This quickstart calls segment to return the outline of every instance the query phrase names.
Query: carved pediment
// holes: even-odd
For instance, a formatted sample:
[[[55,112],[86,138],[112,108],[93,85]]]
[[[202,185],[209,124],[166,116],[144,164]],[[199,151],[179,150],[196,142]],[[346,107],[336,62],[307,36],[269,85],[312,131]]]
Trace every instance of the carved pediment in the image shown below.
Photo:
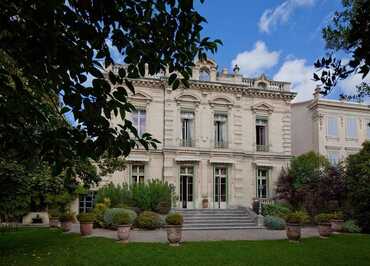
[[[209,101],[209,103],[212,107],[216,105],[226,106],[228,107],[232,107],[233,105],[233,104],[232,100],[229,99],[225,97],[217,97]]]
[[[261,103],[259,103],[252,106],[251,108],[253,112],[260,112],[267,113],[271,114],[274,110],[274,107],[271,105],[267,103],[263,102]]]
[[[178,104],[183,103],[188,103],[197,105],[201,102],[200,101],[196,96],[189,94],[183,94],[179,95],[179,96],[175,98],[175,100]]]
[[[138,91],[134,94],[129,96],[129,99],[134,101],[143,102],[150,103],[148,102],[152,101],[152,97],[146,93],[141,91]]]

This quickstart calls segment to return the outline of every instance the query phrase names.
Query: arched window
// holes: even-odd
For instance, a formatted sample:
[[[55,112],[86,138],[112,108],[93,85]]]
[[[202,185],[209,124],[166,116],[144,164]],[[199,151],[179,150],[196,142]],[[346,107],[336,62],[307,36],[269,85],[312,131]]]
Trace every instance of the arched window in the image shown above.
[[[259,82],[258,84],[258,88],[261,89],[266,89],[267,88],[267,84],[263,82]]]
[[[210,73],[208,69],[207,68],[203,68],[200,70],[199,79],[199,80],[204,81],[210,81]]]

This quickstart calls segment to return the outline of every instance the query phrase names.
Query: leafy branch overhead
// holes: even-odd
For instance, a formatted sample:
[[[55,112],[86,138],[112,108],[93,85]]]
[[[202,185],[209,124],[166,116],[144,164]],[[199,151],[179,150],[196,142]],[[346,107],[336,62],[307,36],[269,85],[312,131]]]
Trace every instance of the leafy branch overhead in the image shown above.
[[[368,76],[370,69],[370,0],[342,0],[344,10],[340,12],[336,12],[332,19],[331,24],[323,29],[323,37],[326,42],[326,46],[330,53],[328,57],[316,61],[315,66],[318,70],[314,75],[314,80],[319,81],[323,86],[321,93],[326,96],[336,85],[339,80],[343,80],[357,74],[362,76],[363,83],[358,86],[356,95],[342,95],[342,97],[350,99],[361,99],[366,96],[370,96],[370,89],[369,85],[364,79]],[[335,52],[344,51],[350,58],[347,60],[340,60],[335,57]]]
[[[5,117],[1,119],[1,152],[3,153],[13,147],[12,159],[16,159],[27,151],[38,159],[45,160],[61,168],[75,158],[92,158],[96,161],[103,153],[112,156],[127,156],[134,147],[140,143],[146,148],[155,147],[158,142],[149,134],[138,135],[131,122],[126,119],[125,113],[132,111],[134,107],[127,102],[127,90],[135,91],[131,80],[144,76],[146,69],[151,76],[166,69],[179,74],[170,78],[171,85],[175,88],[181,83],[188,85],[194,58],[204,59],[209,52],[214,53],[221,41],[201,37],[202,25],[207,21],[194,9],[193,0],[151,0],[139,1],[135,0],[117,1],[93,0],[63,0],[49,1],[25,0],[15,1],[5,0],[0,3],[1,11],[0,52],[11,61],[16,71],[12,71],[3,61],[0,66],[0,110]],[[74,127],[64,124],[31,131],[27,127],[41,121],[49,125],[48,115],[51,111],[36,104],[52,98],[52,106],[59,115],[72,114],[76,120],[78,126]],[[116,63],[110,51],[112,47],[116,48],[128,68],[108,73],[109,81],[103,74],[108,67]],[[124,121],[118,126],[112,126],[109,120],[112,114],[116,116],[120,114]],[[19,140],[18,127],[27,136],[28,142]],[[90,86],[85,83],[91,75],[93,79]],[[60,107],[58,99],[64,104]]]

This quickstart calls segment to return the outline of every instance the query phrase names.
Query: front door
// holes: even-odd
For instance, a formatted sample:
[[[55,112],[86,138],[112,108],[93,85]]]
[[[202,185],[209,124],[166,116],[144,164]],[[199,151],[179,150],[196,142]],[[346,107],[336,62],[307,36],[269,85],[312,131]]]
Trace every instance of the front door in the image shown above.
[[[227,206],[227,168],[225,167],[215,167],[214,178],[214,207],[217,208],[226,208]]]
[[[193,167],[189,166],[181,166],[180,169],[180,203],[182,208],[192,208],[193,204]]]

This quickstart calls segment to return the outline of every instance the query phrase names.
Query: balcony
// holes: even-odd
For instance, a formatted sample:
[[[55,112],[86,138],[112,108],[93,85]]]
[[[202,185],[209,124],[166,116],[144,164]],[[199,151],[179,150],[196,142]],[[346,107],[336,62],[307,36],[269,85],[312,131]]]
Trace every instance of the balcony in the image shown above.
[[[270,145],[256,145],[256,151],[259,152],[269,152],[270,150]]]
[[[228,142],[226,141],[218,141],[214,142],[214,148],[221,149],[229,148],[228,147]]]
[[[195,147],[195,140],[191,139],[181,139],[178,141],[180,141],[179,145],[183,147]]]

